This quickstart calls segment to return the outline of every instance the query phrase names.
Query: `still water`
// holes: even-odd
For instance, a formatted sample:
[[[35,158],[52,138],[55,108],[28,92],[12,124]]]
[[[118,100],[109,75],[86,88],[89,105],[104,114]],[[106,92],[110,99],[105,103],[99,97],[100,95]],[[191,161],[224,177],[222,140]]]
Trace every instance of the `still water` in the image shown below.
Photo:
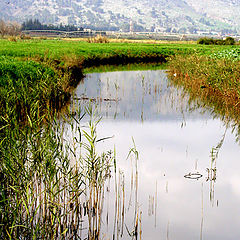
[[[117,181],[124,194],[120,193],[120,205],[124,212],[124,223],[119,223],[119,236],[123,232],[122,239],[131,239],[130,235],[134,228],[136,217],[135,211],[137,211],[138,224],[139,238],[147,240],[151,239],[192,240],[198,239],[217,240],[240,240],[240,149],[229,123],[224,123],[220,119],[212,117],[209,110],[188,104],[188,96],[184,95],[182,89],[177,89],[170,85],[166,71],[162,70],[151,71],[113,72],[88,74],[76,89],[74,99],[75,104],[88,105],[90,100],[103,118],[97,128],[99,138],[111,136],[114,137],[98,144],[99,152],[116,148],[118,175]],[[115,198],[114,184],[110,185],[104,201],[104,209],[102,217],[102,239],[113,239]],[[139,156],[137,163],[137,170],[135,160],[127,159],[130,148],[134,146],[134,140]]]

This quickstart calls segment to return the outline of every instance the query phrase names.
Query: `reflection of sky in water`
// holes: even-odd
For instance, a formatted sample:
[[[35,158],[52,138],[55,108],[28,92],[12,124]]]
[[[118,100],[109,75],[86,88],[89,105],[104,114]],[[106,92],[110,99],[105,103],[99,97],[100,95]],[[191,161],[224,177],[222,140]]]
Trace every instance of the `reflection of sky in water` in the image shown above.
[[[180,95],[181,92],[172,87],[168,87],[167,77],[165,71],[138,71],[134,72],[121,72],[99,73],[91,74],[87,75],[84,81],[80,83],[75,92],[82,106],[88,103],[88,99],[94,99],[93,103],[97,103],[100,114],[108,118],[124,119],[139,120],[170,119],[174,120],[183,118],[183,112],[187,105]],[[193,114],[187,114],[191,118]]]
[[[230,129],[226,132],[224,142],[217,159],[217,179],[214,185],[214,199],[210,202],[210,181],[206,182],[207,174],[206,169],[210,167],[211,158],[210,154],[212,147],[216,147],[225,132],[224,124],[218,119],[210,119],[209,114],[201,115],[198,110],[189,113],[186,101],[181,100],[180,93],[171,87],[167,88],[167,79],[164,71],[147,71],[143,72],[123,72],[96,74],[89,74],[84,82],[77,88],[76,93],[79,98],[83,94],[91,98],[120,98],[120,102],[101,102],[100,113],[105,116],[98,128],[99,138],[114,135],[113,139],[100,143],[98,147],[100,151],[116,148],[119,168],[124,171],[126,188],[130,188],[131,164],[126,158],[129,150],[132,145],[132,137],[133,137],[140,155],[139,164],[139,199],[140,209],[143,213],[142,220],[143,239],[175,239],[179,240],[192,239],[201,239],[202,203],[203,202],[203,239],[220,240],[234,240],[239,239],[240,235],[239,225],[240,221],[240,173],[239,148]],[[156,227],[154,227],[154,216],[148,216],[149,200],[149,195],[155,196],[156,180],[158,189]],[[183,175],[196,170],[203,174],[203,178],[196,180],[185,179]],[[129,216],[126,221],[129,225],[133,218]],[[141,121],[142,111],[145,121]],[[101,84],[99,88],[94,88],[97,84]],[[114,86],[114,82],[119,87]]]

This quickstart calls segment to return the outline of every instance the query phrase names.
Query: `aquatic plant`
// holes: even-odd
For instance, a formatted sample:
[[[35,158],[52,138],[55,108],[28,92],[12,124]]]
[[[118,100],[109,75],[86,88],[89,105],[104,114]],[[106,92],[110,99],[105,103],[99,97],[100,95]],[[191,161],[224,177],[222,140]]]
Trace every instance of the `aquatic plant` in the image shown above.
[[[96,125],[100,119],[96,120],[91,108],[85,110],[90,115],[89,126],[89,130],[83,130],[83,139],[79,120],[83,118],[84,114],[80,111],[70,111],[66,117],[63,116],[62,120],[58,120],[49,113],[48,117],[35,118],[35,114],[31,115],[27,115],[27,121],[24,126],[19,126],[17,118],[5,118],[1,116],[5,121],[1,128],[1,135],[0,150],[1,162],[0,173],[1,179],[0,183],[1,187],[0,194],[0,239],[67,239],[72,238],[77,239],[81,239],[83,217],[87,215],[89,223],[89,230],[88,234],[89,239],[98,239],[100,230],[101,220],[101,211],[104,185],[104,181],[110,176],[110,169],[112,162],[113,154],[109,152],[98,155],[95,148],[96,143],[102,140],[97,139],[96,130]],[[75,136],[73,139],[65,139],[64,132],[69,130],[77,131],[78,135],[74,132]],[[86,154],[84,157],[79,150],[81,147]]]

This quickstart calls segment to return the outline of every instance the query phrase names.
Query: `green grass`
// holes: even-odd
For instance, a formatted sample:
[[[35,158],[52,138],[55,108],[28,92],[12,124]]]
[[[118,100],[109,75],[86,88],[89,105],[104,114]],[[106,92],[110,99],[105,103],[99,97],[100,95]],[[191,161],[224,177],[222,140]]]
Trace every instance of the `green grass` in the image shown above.
[[[107,70],[102,67],[96,70],[99,65],[106,65],[111,66],[115,65],[122,66],[120,69],[137,69],[136,63],[143,66],[147,63],[162,63],[170,60],[175,56],[185,56],[187,60],[188,55],[207,56],[214,58],[231,58],[237,60],[239,57],[239,46],[224,46],[189,44],[175,44],[131,43],[90,43],[82,41],[42,40],[29,40],[13,42],[2,39],[0,42],[0,108],[1,112],[8,106],[15,106],[20,119],[26,120],[23,115],[29,112],[31,103],[38,104],[40,112],[44,112],[44,108],[54,106],[61,105],[66,101],[70,94],[71,89],[82,77],[83,68],[85,72],[100,71],[113,71],[118,68],[109,66]]]
[[[0,56],[25,57],[47,57],[53,59],[59,59],[61,60],[63,56],[68,55],[75,55],[78,57],[82,57],[87,59],[97,57],[105,58],[111,56],[117,55],[122,56],[138,56],[160,54],[164,55],[169,56],[176,54],[187,54],[195,52],[205,54],[209,54],[213,52],[218,51],[225,48],[235,48],[235,46],[203,46],[195,44],[159,44],[137,43],[109,43],[105,44],[99,43],[91,43],[74,41],[52,40],[32,40],[24,41],[12,42],[5,40],[0,40]]]
[[[109,72],[120,71],[129,71],[148,70],[160,70],[167,69],[168,65],[168,63],[164,63],[160,64],[156,63],[148,63],[144,64],[138,63],[139,64],[135,64],[117,65],[118,66],[112,65],[104,65],[96,67],[94,67],[84,68],[83,71],[84,74],[95,73]]]

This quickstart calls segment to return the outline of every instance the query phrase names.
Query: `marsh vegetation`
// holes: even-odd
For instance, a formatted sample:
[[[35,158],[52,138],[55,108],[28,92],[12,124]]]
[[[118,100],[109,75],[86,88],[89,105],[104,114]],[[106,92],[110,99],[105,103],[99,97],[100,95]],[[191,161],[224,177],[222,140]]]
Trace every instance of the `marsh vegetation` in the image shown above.
[[[231,127],[235,133],[235,139],[239,140],[238,126],[239,122],[239,66],[237,46],[204,46],[193,44],[156,44],[134,43],[101,43],[52,40],[19,40],[15,41],[0,40],[0,111],[0,155],[1,159],[0,174],[1,179],[0,202],[0,238],[7,239],[101,239],[128,237],[136,239],[148,236],[150,227],[145,232],[142,228],[146,221],[146,208],[154,228],[150,236],[158,236],[158,193],[166,200],[162,204],[169,207],[167,195],[184,180],[185,171],[195,165],[195,171],[201,171],[202,176],[209,176],[211,200],[215,207],[220,200],[213,197],[216,178],[218,153],[223,145],[227,130]],[[166,146],[164,139],[172,140],[178,133],[180,139],[187,137],[180,130],[187,127],[187,119],[190,119],[191,131],[200,127],[191,122],[191,118],[203,121],[213,117],[221,120],[213,123],[224,129],[224,137],[216,135],[220,142],[215,139],[204,146],[204,156],[194,151],[194,160],[190,160],[179,151],[180,160],[173,163],[182,166],[181,171],[173,171],[169,159],[179,159],[169,148],[176,148],[171,145]],[[97,73],[90,75],[82,82],[84,68],[91,72],[91,67],[112,64],[122,64],[124,68],[130,68],[129,63],[146,63],[149,62],[158,63],[152,68],[159,67],[159,63],[168,62],[172,81],[168,81],[165,72],[160,71],[142,72],[116,72],[106,76]],[[169,237],[173,219],[177,221],[173,214],[169,219],[166,212],[162,224],[168,227],[160,234]],[[188,156],[191,136],[189,136],[183,150]],[[189,235],[194,238],[199,229],[194,226]],[[200,168],[196,165],[195,158],[204,159]],[[158,143],[147,137],[151,131]],[[171,177],[166,177],[168,173],[178,176],[176,181]],[[238,147],[233,154],[225,150],[234,160]],[[178,203],[174,203],[174,209],[182,213],[178,208]],[[126,135],[114,138],[110,137],[121,133]],[[122,162],[128,157],[130,166]],[[153,172],[153,178],[149,177],[145,172]],[[175,198],[186,200],[181,194]],[[153,170],[151,166],[158,166],[158,171]],[[149,200],[142,200],[144,196],[143,191]],[[203,173],[207,167],[209,171],[207,175]],[[165,127],[171,122],[166,134]],[[232,226],[234,237],[236,225]],[[100,135],[97,134],[97,125],[100,129]],[[118,142],[124,145],[124,152]],[[79,87],[73,92],[79,81]],[[137,141],[132,142],[132,135]],[[163,140],[158,138],[164,134]],[[151,150],[150,142],[155,150]],[[210,150],[212,158],[208,158]],[[116,143],[116,149],[111,143]],[[161,155],[161,160],[155,158]],[[151,165],[144,165],[147,161]],[[201,190],[206,194],[210,192]],[[225,215],[223,210],[220,215]]]

